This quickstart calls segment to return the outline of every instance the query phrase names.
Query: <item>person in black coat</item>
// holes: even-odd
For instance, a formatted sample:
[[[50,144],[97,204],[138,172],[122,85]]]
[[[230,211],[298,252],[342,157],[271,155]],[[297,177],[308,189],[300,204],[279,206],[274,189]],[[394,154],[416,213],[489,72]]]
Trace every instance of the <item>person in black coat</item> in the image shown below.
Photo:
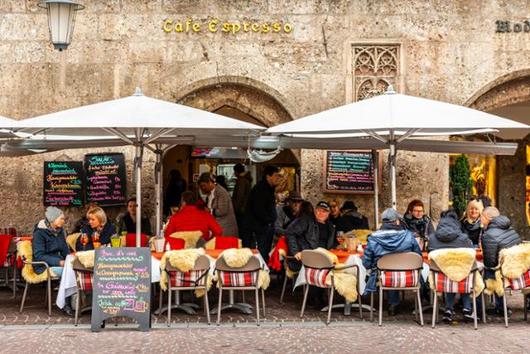
[[[423,202],[419,200],[413,200],[408,205],[406,214],[404,216],[403,220],[408,230],[410,230],[415,236],[423,241],[429,238],[429,237],[434,231],[434,227],[431,220],[429,216],[425,215],[425,210]]]
[[[260,253],[267,263],[268,260],[274,234],[274,226],[277,216],[276,211],[275,188],[279,183],[281,178],[278,167],[268,165],[264,169],[264,174],[263,179],[256,184],[251,190],[249,194],[245,215],[244,229],[240,232],[244,247],[255,248],[256,242]]]
[[[484,271],[484,279],[495,279],[495,272],[494,268],[499,265],[499,252],[503,249],[512,247],[521,243],[521,239],[517,232],[511,226],[511,221],[505,216],[501,215],[498,209],[494,207],[486,207],[481,215],[481,222],[485,229],[482,240]],[[491,314],[495,314],[499,315],[503,314],[503,298],[495,295],[495,308],[488,312]]]
[[[169,177],[169,181],[164,195],[164,215],[170,215],[170,205],[180,205],[181,197],[182,193],[186,191],[187,187],[186,180],[182,178],[181,171],[174,169],[170,171]]]
[[[351,201],[345,201],[341,209],[342,215],[334,221],[337,231],[350,232],[348,231],[363,229],[369,229],[368,219],[364,216],[358,213],[358,209],[356,205]]]
[[[465,214],[461,222],[462,229],[468,236],[471,240],[474,246],[478,248],[483,232],[483,228],[481,222],[481,214],[484,209],[484,207],[481,200],[475,199],[469,201],[467,205]]]
[[[294,256],[299,262],[302,250],[311,250],[319,247],[329,249],[335,248],[337,244],[336,237],[335,226],[329,220],[330,208],[328,202],[320,201],[316,206],[313,214],[305,214],[300,217],[295,219],[289,226],[286,231],[286,240],[288,247],[288,256]],[[289,264],[290,269],[297,271],[301,268],[300,263],[293,260]]]
[[[136,217],[137,207],[136,198],[132,196],[127,202],[127,212],[123,214],[118,218],[117,223],[117,231],[120,233],[124,232],[131,233],[136,233]],[[147,235],[152,235],[151,225],[148,217],[141,217],[141,233]]]
[[[458,216],[454,210],[452,209],[442,212],[440,221],[434,234],[429,235],[429,251],[451,248],[472,248],[473,244],[466,233],[462,231]],[[443,321],[449,323],[453,322],[454,310],[453,312],[456,294],[457,293],[445,293],[445,308],[443,316]],[[461,294],[460,296],[463,306],[463,315],[466,320],[473,320],[472,304],[470,294]]]
[[[112,235],[117,232],[113,223],[107,220],[107,217],[103,209],[98,207],[90,210],[87,214],[89,224],[84,226],[81,231],[81,235],[76,242],[76,250],[94,250],[94,237],[96,233],[99,234],[99,243],[102,245],[110,244]],[[88,236],[88,241],[86,245],[82,245],[82,237],[84,234]]]

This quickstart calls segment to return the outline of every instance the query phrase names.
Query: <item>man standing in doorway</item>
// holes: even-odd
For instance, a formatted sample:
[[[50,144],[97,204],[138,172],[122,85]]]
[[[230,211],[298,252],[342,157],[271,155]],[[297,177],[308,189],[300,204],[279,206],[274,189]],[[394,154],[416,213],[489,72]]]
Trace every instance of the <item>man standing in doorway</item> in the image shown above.
[[[271,249],[274,232],[274,224],[277,216],[276,212],[275,193],[275,188],[279,183],[281,178],[277,167],[269,165],[264,168],[263,173],[263,178],[251,189],[246,210],[246,224],[247,226],[242,238],[244,247],[255,247],[256,243],[260,253],[266,262],[268,261],[269,253]]]

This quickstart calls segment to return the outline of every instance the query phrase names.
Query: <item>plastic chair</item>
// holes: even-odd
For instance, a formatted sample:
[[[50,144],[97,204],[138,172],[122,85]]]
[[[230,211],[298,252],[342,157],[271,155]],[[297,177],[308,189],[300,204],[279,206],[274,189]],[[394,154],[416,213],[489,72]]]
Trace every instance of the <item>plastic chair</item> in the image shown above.
[[[387,290],[416,291],[415,308],[416,306],[416,317],[419,313],[420,323],[422,327],[424,324],[423,317],[420,294],[420,283],[421,271],[423,267],[423,258],[419,254],[412,252],[407,252],[403,253],[398,253],[388,254],[380,258],[377,263],[377,275],[379,282],[379,318],[378,325],[382,326],[383,298],[383,292]],[[370,320],[373,320],[373,310],[374,294],[372,291],[371,298]]]
[[[210,317],[208,295],[208,290],[207,286],[210,268],[210,261],[208,257],[204,255],[198,257],[192,270],[185,272],[182,271],[178,268],[171,266],[168,261],[164,270],[168,276],[168,305],[167,326],[169,327],[171,322],[172,296],[173,291],[177,291],[177,300],[178,298],[179,291],[201,289],[205,291],[204,298],[204,308],[207,318],[208,325],[210,322]],[[160,292],[160,303],[162,303],[162,292]]]
[[[220,324],[222,305],[222,294],[224,289],[231,290],[238,290],[242,291],[249,290],[255,290],[256,325],[260,325],[259,283],[259,272],[261,269],[260,261],[256,256],[252,256],[244,267],[237,268],[231,267],[225,263],[223,256],[216,261],[215,270],[217,274],[219,293],[218,303],[217,322],[218,326]],[[261,290],[263,309],[263,313],[265,317],[265,300],[264,291],[262,288]]]
[[[126,236],[126,247],[136,247],[136,234],[134,233],[128,233]],[[141,247],[148,247],[149,242],[149,238],[147,235],[143,234],[141,234],[141,238],[140,239],[141,243]]]
[[[286,290],[288,280],[290,280],[294,283],[299,273],[299,271],[294,271],[290,270],[288,263],[290,261],[296,260],[296,258],[292,256],[286,256],[283,263],[285,271],[284,274],[284,281],[282,287],[282,289],[280,299],[280,303],[283,304],[284,295]],[[292,273],[291,277],[288,276],[289,273]]]
[[[500,268],[504,291],[503,302],[503,307],[505,326],[507,329],[508,325],[508,319],[507,296],[507,290],[516,291],[521,291],[523,294],[523,306],[524,320],[527,321],[528,317],[528,312],[527,299],[529,295],[527,290],[530,290],[530,268],[518,278],[509,278],[505,276],[502,272],[502,262]]]
[[[215,248],[224,250],[225,249],[236,248],[240,248],[239,243],[240,239],[236,237],[232,236],[220,236],[215,238]]]
[[[80,310],[81,295],[92,293],[93,289],[93,268],[88,268],[83,266],[76,256],[72,264],[73,269],[76,275],[76,280],[77,286],[76,295],[75,314],[74,325],[77,326],[78,322],[79,314],[84,311],[91,310],[91,306],[88,306]]]
[[[472,298],[474,319],[474,328],[477,329],[478,327],[476,299],[475,285],[476,281],[475,273],[478,269],[477,265],[475,262],[469,274],[462,280],[458,282],[450,280],[440,269],[435,262],[431,260],[430,267],[430,271],[434,281],[435,289],[431,289],[434,296],[432,320],[432,328],[435,328],[436,323],[439,311],[439,306],[437,293],[448,293],[471,294]],[[484,294],[481,292],[482,305],[482,314],[483,322],[486,323],[486,316]]]
[[[326,324],[330,324],[331,312],[333,307],[334,287],[334,278],[333,273],[336,269],[335,266],[329,258],[320,252],[312,250],[303,250],[301,256],[301,260],[305,270],[305,275],[306,283],[304,286],[304,295],[300,317],[303,317],[306,305],[309,290],[309,286],[316,286],[316,287],[328,289],[328,312]],[[362,319],[362,306],[359,285],[359,281],[357,281],[357,290],[358,296],[359,312]],[[359,279],[359,270],[357,265],[350,265],[352,266],[340,267],[341,271],[345,269],[352,268],[356,268],[356,278]],[[329,274],[331,278],[330,284],[326,284],[326,279]]]

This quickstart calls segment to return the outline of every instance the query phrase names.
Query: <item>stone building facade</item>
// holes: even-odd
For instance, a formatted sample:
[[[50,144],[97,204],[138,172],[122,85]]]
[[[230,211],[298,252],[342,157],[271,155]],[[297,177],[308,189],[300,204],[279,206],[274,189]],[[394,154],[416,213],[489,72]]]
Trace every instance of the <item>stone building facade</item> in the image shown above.
[[[94,0],[85,2],[86,9],[78,13],[72,44],[63,52],[55,51],[49,43],[46,12],[37,7],[38,0],[1,0],[0,5],[0,114],[19,119],[129,95],[138,85],[146,95],[213,111],[225,106],[245,113],[265,125],[270,126],[378,94],[391,83],[398,92],[466,105],[487,111],[530,100],[530,27],[526,22],[527,0],[496,0],[485,2],[453,1],[291,0],[180,1],[176,0]],[[80,160],[87,151],[68,150],[26,157],[0,159],[0,195],[3,202],[0,225],[14,225],[27,233],[42,214],[42,161],[58,159]],[[398,152],[398,207],[403,210],[409,200],[417,197],[425,201],[434,216],[448,204],[448,156],[441,154]],[[499,159],[499,204],[513,220],[517,229],[529,237],[524,208],[525,145],[523,140],[517,156]],[[294,154],[300,158],[302,193],[312,201],[332,196],[321,193],[323,151],[303,150]],[[154,205],[153,156],[146,152],[144,191],[147,210],[152,211]],[[373,217],[372,196],[355,195],[354,199],[364,213]],[[381,192],[381,206],[389,205],[389,181],[384,177]],[[121,151],[126,154],[130,179],[133,150],[124,148],[98,151]],[[74,219],[82,212],[73,208],[67,212]],[[388,175],[385,162],[382,176]]]

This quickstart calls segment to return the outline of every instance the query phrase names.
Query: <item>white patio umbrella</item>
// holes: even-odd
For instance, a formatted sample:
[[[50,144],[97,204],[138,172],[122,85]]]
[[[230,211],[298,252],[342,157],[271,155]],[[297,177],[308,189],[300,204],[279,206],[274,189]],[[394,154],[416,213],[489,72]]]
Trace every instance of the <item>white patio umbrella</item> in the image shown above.
[[[465,107],[418,97],[396,94],[391,85],[385,94],[325,111],[267,129],[267,133],[275,135],[288,135],[296,137],[309,136],[315,138],[333,137],[338,140],[348,139],[355,145],[356,140],[366,137],[370,137],[382,144],[390,150],[390,168],[392,207],[396,208],[396,150],[408,145],[409,149],[416,147],[424,147],[420,151],[429,151],[429,144],[434,144],[433,151],[441,152],[444,143],[435,140],[416,144],[414,137],[462,135],[484,133],[494,133],[500,129],[526,129],[530,127],[524,124],[490,114]],[[492,144],[491,154],[498,151]],[[380,144],[375,143],[373,148],[380,148]],[[454,141],[445,143],[458,145]]]
[[[127,97],[84,106],[44,115],[17,122],[18,134],[22,136],[29,134],[41,136],[46,136],[50,147],[62,141],[56,136],[88,137],[115,144],[115,139],[119,139],[126,144],[135,146],[135,165],[137,209],[137,220],[141,220],[141,175],[142,159],[144,148],[157,152],[150,144],[156,143],[157,139],[168,136],[177,140],[181,135],[185,138],[202,137],[220,137],[229,135],[240,136],[253,136],[265,128],[256,125],[186,106],[144,96],[138,88],[134,95]],[[76,142],[78,147],[84,147],[88,146],[90,138]],[[141,225],[138,221],[136,230],[138,246],[140,243]],[[63,148],[74,148],[72,144]],[[160,163],[158,153],[156,163]]]

